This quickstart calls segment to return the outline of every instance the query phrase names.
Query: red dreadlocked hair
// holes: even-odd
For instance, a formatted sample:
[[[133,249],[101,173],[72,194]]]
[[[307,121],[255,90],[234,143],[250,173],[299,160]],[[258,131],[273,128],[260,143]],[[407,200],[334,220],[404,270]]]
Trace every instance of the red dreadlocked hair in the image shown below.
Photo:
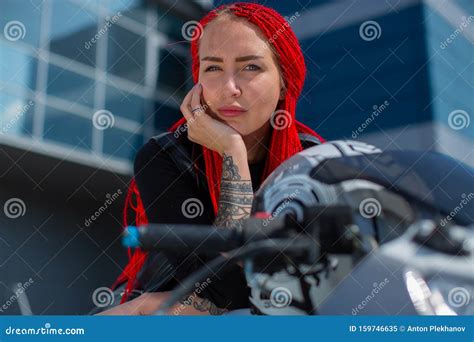
[[[287,159],[303,149],[297,133],[305,133],[313,135],[324,141],[320,136],[308,127],[295,120],[296,103],[302,89],[306,73],[306,69],[303,55],[296,37],[286,20],[277,12],[267,7],[253,3],[235,3],[217,8],[210,12],[203,18],[195,31],[191,44],[192,64],[192,71],[194,83],[198,82],[200,64],[198,55],[199,41],[202,31],[209,23],[217,17],[224,14],[240,17],[259,27],[268,40],[269,47],[277,54],[283,79],[286,87],[285,98],[279,102],[275,113],[284,114],[284,118],[274,115],[273,120],[277,125],[279,119],[287,122],[284,129],[272,129],[270,144],[262,177],[262,182],[278,166]],[[215,215],[217,213],[222,168],[222,157],[216,152],[201,146],[205,164],[205,172]],[[126,301],[129,294],[135,286],[137,274],[145,263],[146,253],[138,249],[132,254],[129,249],[129,263],[114,284],[113,288],[127,280],[127,284],[122,302]],[[132,179],[126,199],[124,214],[124,225],[128,226],[127,213],[128,208],[132,208],[135,212],[135,225],[143,225],[148,223],[135,181]],[[185,118],[181,118],[168,131],[175,131],[178,127],[186,122]]]

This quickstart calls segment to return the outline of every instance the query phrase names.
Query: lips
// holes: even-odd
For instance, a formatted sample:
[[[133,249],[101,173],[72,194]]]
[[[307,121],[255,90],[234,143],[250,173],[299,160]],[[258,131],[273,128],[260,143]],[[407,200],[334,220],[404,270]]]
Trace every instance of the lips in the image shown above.
[[[244,108],[236,106],[226,106],[218,108],[218,111],[222,116],[227,117],[235,117],[241,115],[247,111]]]

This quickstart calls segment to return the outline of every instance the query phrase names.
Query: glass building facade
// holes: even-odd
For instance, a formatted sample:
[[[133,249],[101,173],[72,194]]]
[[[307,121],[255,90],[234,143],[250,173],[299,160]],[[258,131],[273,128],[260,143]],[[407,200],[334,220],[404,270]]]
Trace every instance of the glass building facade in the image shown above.
[[[193,84],[190,76],[189,43],[182,35],[183,24],[200,18],[206,11],[206,3],[193,1],[138,0],[0,0],[0,307],[10,299],[19,283],[34,281],[27,294],[30,308],[14,303],[0,314],[86,314],[95,306],[92,297],[97,288],[110,286],[121,272],[127,261],[127,253],[121,242],[123,205],[133,169],[133,160],[137,151],[149,137],[161,132],[181,116],[179,106],[186,91]],[[22,207],[22,214],[17,217],[8,216],[9,202]],[[91,225],[84,223],[101,208],[105,208],[104,203],[108,206]],[[110,205],[111,195],[116,199]]]
[[[0,27],[4,29],[0,37],[0,127],[3,141],[14,143],[19,139],[30,145],[33,149],[43,147],[60,158],[72,158],[79,154],[82,160],[100,163],[105,162],[117,167],[117,171],[130,172],[130,165],[138,148],[151,136],[163,130],[180,117],[179,105],[187,86],[192,82],[190,78],[188,43],[182,36],[181,29],[186,20],[184,16],[156,3],[136,0],[103,1],[65,0],[1,0]],[[94,114],[101,111],[110,113],[112,120],[105,129],[95,127]],[[196,14],[200,15],[201,8],[196,4]]]

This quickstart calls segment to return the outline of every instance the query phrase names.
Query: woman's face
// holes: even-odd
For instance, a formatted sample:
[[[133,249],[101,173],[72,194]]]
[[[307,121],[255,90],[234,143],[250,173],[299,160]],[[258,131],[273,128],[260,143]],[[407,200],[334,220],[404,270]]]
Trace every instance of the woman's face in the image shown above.
[[[256,26],[240,18],[218,18],[207,25],[200,40],[199,53],[200,62],[199,81],[203,86],[203,95],[205,103],[209,106],[211,114],[217,119],[226,123],[244,136],[248,135],[269,124],[271,116],[275,110],[279,100],[282,96],[281,91],[282,84],[279,69],[272,51],[267,45],[265,37]]]

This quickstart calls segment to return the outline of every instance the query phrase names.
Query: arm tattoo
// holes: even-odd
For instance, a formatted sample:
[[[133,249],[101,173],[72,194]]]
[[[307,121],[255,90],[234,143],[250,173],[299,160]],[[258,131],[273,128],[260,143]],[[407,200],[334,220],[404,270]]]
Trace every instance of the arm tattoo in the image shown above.
[[[253,199],[253,192],[251,180],[242,180],[237,166],[232,157],[225,154],[223,154],[223,165],[221,183],[220,195],[218,207],[218,213],[214,223],[217,226],[228,227],[232,228],[241,227],[243,219],[250,217],[250,215]]]
[[[201,312],[209,312],[210,315],[221,315],[226,312],[228,311],[228,310],[224,308],[220,308],[207,299],[202,298],[195,296],[189,296],[188,298],[184,298],[178,301],[183,305],[190,306],[191,306],[195,309]]]
[[[235,165],[232,156],[229,156],[224,153],[223,156],[222,178],[223,180],[232,181],[240,181],[241,179],[237,165]]]

